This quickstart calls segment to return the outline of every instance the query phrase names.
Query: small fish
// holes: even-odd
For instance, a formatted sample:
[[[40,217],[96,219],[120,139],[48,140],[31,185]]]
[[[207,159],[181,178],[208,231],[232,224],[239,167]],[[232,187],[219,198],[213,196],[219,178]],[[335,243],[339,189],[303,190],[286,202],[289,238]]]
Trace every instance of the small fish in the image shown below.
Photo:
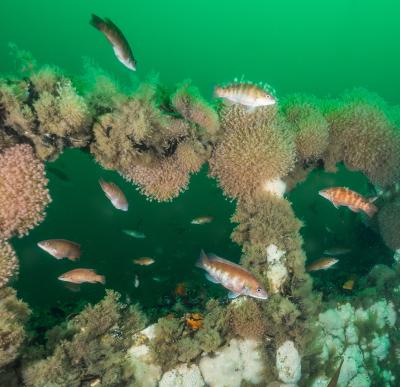
[[[97,16],[92,13],[92,18],[90,24],[103,33],[112,46],[115,54],[119,61],[128,68],[133,71],[136,71],[136,66],[137,64],[131,49],[127,40],[124,36],[120,29],[109,19],[105,18],[104,20]]]
[[[276,99],[270,94],[262,87],[248,82],[240,82],[222,86],[217,86],[215,89],[215,96],[221,98],[225,99],[232,103],[243,105],[247,107],[249,111],[251,111],[258,107],[272,105],[276,103]]]
[[[134,287],[137,288],[139,287],[140,283],[138,275],[136,274],[134,278]]]
[[[154,280],[156,282],[164,282],[168,280],[168,277],[164,276],[155,276],[151,278],[153,279],[151,280]]]
[[[324,250],[323,254],[326,255],[334,256],[339,255],[345,255],[349,254],[352,250],[348,248],[338,247],[334,247]]]
[[[70,180],[70,179],[67,174],[58,168],[50,166],[47,166],[46,169],[48,171],[56,176],[56,177],[65,182],[69,182]]]
[[[196,266],[207,271],[206,278],[212,282],[219,283],[230,291],[229,298],[235,298],[241,295],[245,295],[256,298],[263,299],[267,299],[268,297],[267,293],[256,278],[248,271],[241,266],[224,259],[211,254],[208,255],[201,249],[200,257],[196,264]]]
[[[312,271],[325,270],[330,268],[338,262],[338,260],[334,258],[322,258],[313,262],[309,265],[307,265],[306,270],[306,271],[310,272]]]
[[[370,217],[374,216],[378,209],[373,203],[376,198],[368,199],[366,198],[356,192],[344,187],[332,187],[319,191],[319,194],[323,197],[332,202],[333,205],[337,208],[340,206],[344,206],[348,207],[351,211],[356,212],[363,211]]]
[[[40,248],[59,260],[60,259],[67,258],[73,261],[79,258],[81,254],[80,245],[74,242],[68,240],[60,239],[49,239],[51,240],[46,240],[38,242],[37,244]]]
[[[327,386],[328,387],[336,387],[338,384],[338,382],[342,366],[344,362],[344,358],[342,358],[342,359],[339,366],[335,372],[331,380]]]
[[[355,280],[354,279],[350,279],[348,280],[343,284],[342,288],[346,290],[352,290],[354,286],[355,282]]]
[[[128,209],[128,203],[126,197],[122,191],[115,183],[111,182],[105,182],[103,179],[99,179],[99,183],[103,191],[107,197],[115,208],[123,211],[127,211]]]
[[[123,229],[122,232],[127,235],[138,239],[142,239],[146,238],[146,235],[143,233],[138,231],[132,230]]]
[[[193,219],[190,223],[196,225],[200,225],[210,223],[212,222],[214,218],[210,216],[204,216],[202,217],[198,217]]]
[[[58,277],[59,280],[76,284],[87,283],[100,283],[105,284],[105,277],[102,275],[98,275],[93,269],[79,268],[78,269],[74,269],[65,273]]]
[[[138,265],[144,266],[148,266],[154,263],[155,261],[155,260],[149,257],[144,257],[142,258],[141,258],[133,260],[134,263]]]

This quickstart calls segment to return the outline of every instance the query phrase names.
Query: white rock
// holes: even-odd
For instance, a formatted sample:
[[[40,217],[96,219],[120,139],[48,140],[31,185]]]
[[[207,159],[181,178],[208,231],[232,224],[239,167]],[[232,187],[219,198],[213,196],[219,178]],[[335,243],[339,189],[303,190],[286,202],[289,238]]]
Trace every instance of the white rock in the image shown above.
[[[187,366],[185,363],[163,374],[161,381],[160,379],[159,387],[201,387],[205,386],[205,384],[201,374],[198,366],[194,364]]]
[[[283,259],[286,251],[279,250],[277,246],[271,243],[266,249],[267,255],[268,267],[267,272],[267,276],[270,290],[273,294],[278,293],[281,289],[284,283],[288,277],[288,272]]]
[[[299,354],[292,341],[286,341],[278,348],[276,356],[276,367],[278,371],[279,379],[285,383],[296,383],[300,380],[301,374],[301,359]]]
[[[280,262],[282,257],[285,255],[285,251],[279,249],[276,245],[272,244],[270,244],[266,249],[267,256],[267,260],[269,264],[272,264]]]
[[[214,387],[220,387],[224,386],[235,387],[240,387],[243,380],[254,384],[262,382],[264,366],[259,348],[259,343],[254,340],[249,339],[245,340],[232,339],[227,346],[216,352],[214,357],[206,356],[202,357],[199,364],[200,370],[207,386]]]

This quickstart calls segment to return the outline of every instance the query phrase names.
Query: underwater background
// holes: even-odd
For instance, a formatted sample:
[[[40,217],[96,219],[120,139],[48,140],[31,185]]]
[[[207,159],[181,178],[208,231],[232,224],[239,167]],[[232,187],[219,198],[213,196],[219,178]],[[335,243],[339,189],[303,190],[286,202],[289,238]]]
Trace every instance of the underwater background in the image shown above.
[[[76,1],[21,1],[1,0],[0,5],[2,19],[0,39],[0,78],[27,78],[19,64],[31,56],[21,55],[22,50],[28,51],[39,65],[59,66],[64,76],[72,80],[78,92],[84,93],[99,74],[107,74],[125,94],[133,93],[141,83],[150,80],[163,85],[163,92],[170,93],[184,80],[190,79],[207,101],[212,101],[215,85],[231,82],[236,78],[257,82],[266,82],[274,88],[278,101],[293,93],[312,94],[319,98],[336,98],[347,89],[364,88],[379,95],[389,105],[400,105],[400,30],[399,25],[400,5],[393,1],[286,1],[276,2],[256,0],[251,2],[222,1]],[[138,303],[151,322],[174,313],[181,315],[187,312],[203,311],[211,297],[227,304],[226,289],[205,280],[203,271],[195,266],[202,248],[238,263],[242,254],[242,247],[230,238],[239,221],[232,220],[237,202],[223,192],[216,179],[209,176],[209,166],[204,164],[200,171],[191,176],[188,189],[169,202],[151,201],[117,172],[103,168],[86,149],[64,149],[57,159],[45,161],[48,187],[52,200],[46,210],[46,218],[27,235],[9,239],[19,259],[19,275],[11,284],[33,311],[28,324],[34,343],[44,344],[47,330],[74,317],[88,304],[100,301],[109,289],[117,291],[125,304]],[[378,190],[362,172],[349,170],[341,164],[336,172],[324,171],[319,165],[285,195],[302,225],[300,230],[307,264],[320,258],[326,249],[338,247],[350,250],[333,269],[312,273],[313,287],[323,301],[350,300],[365,284],[362,279],[376,264],[393,265],[393,251],[382,239],[376,224],[369,224],[365,217],[343,208],[337,209],[317,193],[328,186],[348,187],[367,197],[379,195]],[[120,27],[131,46],[137,62],[137,72],[130,71],[116,59],[108,42],[89,22],[92,13],[112,20]],[[78,262],[55,259],[37,246],[39,240],[63,238],[80,243],[83,252]],[[59,281],[57,276],[76,267],[92,268],[106,277],[106,284],[84,284],[78,287]],[[125,193],[129,203],[129,212],[116,211],[100,187],[99,178],[115,182]],[[135,265],[132,260],[149,256],[156,261],[150,266]],[[213,222],[195,226],[191,221],[201,216],[213,216]],[[144,233],[145,238],[134,238],[123,233],[127,229]],[[342,286],[350,279],[355,280],[354,294]]]

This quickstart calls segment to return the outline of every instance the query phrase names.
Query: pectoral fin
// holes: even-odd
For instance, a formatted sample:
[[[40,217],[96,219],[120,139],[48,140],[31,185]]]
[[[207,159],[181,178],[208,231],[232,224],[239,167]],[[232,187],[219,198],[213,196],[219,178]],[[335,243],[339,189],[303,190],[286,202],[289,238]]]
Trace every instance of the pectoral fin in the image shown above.
[[[208,280],[213,283],[218,284],[219,282],[219,281],[207,273],[205,275],[207,280]]]
[[[359,208],[353,207],[354,206],[349,206],[349,209],[354,212],[359,212]]]
[[[229,292],[228,294],[228,298],[230,299],[234,299],[238,297],[239,296],[241,295],[239,293]]]

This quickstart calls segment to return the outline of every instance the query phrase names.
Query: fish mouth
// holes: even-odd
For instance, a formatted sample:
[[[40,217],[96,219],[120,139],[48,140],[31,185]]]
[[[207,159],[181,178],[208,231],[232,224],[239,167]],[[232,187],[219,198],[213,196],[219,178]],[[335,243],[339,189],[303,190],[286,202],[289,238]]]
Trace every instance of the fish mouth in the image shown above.
[[[63,276],[59,276],[57,279],[61,281],[66,281],[66,280]]]

